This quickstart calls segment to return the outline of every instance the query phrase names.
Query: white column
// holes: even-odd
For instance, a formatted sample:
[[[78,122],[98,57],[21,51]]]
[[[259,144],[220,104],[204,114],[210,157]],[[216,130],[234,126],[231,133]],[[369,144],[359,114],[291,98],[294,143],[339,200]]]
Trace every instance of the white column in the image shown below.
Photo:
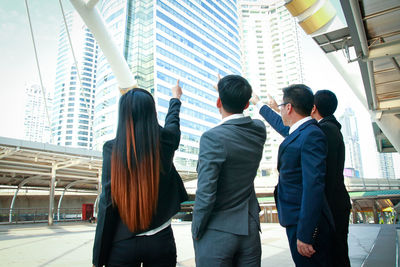
[[[119,87],[123,89],[130,88],[136,85],[136,82],[123,55],[121,50],[117,46],[114,42],[112,37],[108,31],[104,22],[95,5],[98,1],[91,1],[87,4],[82,0],[70,0],[70,1],[94,36],[96,40],[108,62],[115,76],[118,83]]]
[[[48,224],[49,226],[53,225],[53,220],[54,202],[55,183],[56,173],[56,165],[54,162],[52,165],[51,178],[50,185],[49,204],[48,220]]]

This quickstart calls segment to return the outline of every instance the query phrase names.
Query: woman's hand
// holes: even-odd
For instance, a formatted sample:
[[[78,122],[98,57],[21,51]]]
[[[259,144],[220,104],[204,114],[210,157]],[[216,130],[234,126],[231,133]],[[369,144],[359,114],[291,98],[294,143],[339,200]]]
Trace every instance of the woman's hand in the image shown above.
[[[173,87],[172,87],[171,91],[172,89],[172,96],[173,98],[177,98],[180,99],[182,94],[182,89],[179,84],[179,80],[178,78],[176,85]]]

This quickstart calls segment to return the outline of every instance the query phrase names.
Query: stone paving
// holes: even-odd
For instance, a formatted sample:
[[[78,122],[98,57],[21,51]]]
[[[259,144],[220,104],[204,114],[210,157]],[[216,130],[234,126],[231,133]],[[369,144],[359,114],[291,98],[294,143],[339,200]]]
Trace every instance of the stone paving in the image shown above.
[[[44,224],[26,225],[0,225],[0,252],[1,266],[91,266],[92,245],[94,237],[95,225],[86,223],[62,223],[50,227]],[[262,266],[295,266],[292,262],[284,228],[276,224],[262,224],[262,232],[261,236],[262,248]],[[361,266],[371,250],[374,244],[380,228],[379,226],[367,225],[350,225],[349,243],[351,263],[353,267]],[[178,259],[177,267],[191,267],[195,266],[194,259],[194,254],[190,232],[190,222],[172,223],[177,247]]]

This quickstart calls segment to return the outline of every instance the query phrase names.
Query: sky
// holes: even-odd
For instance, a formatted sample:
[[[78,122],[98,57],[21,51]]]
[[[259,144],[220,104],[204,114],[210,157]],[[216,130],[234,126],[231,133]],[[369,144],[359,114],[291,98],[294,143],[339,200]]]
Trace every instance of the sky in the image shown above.
[[[23,139],[24,91],[26,84],[33,83],[39,84],[39,77],[35,59],[33,46],[25,4],[24,0],[0,0],[0,51],[1,55],[0,60],[0,82],[1,86],[0,93],[0,136]],[[369,114],[355,96],[344,80],[328,60],[322,51],[310,37],[303,35],[302,44],[307,83],[315,91],[322,89],[329,89],[336,93],[339,101],[336,117],[340,117],[346,107],[351,107],[357,115],[364,172],[365,177],[378,177],[378,166],[375,141],[373,135]],[[28,1],[37,49],[40,67],[45,90],[53,90],[57,52],[57,43],[59,30],[62,25],[62,15],[58,0],[46,0],[34,1]],[[65,12],[72,9],[68,1],[64,0],[63,3]],[[400,166],[400,158],[399,153],[395,153],[395,165]],[[400,179],[400,170],[396,170],[396,177]]]
[[[0,0],[0,32],[1,36],[0,43],[0,71],[1,69],[0,82],[1,86],[0,93],[0,121],[2,126],[0,128],[0,136],[19,138],[23,138],[23,129],[24,89],[26,84],[33,83],[40,84],[38,72],[35,59],[32,39],[24,0]],[[47,90],[52,90],[54,83],[55,69],[57,50],[57,38],[62,19],[62,14],[59,6],[59,2],[55,0],[45,0],[35,1],[29,0],[28,2],[32,23],[44,87]],[[72,8],[68,1],[63,1],[65,11]]]

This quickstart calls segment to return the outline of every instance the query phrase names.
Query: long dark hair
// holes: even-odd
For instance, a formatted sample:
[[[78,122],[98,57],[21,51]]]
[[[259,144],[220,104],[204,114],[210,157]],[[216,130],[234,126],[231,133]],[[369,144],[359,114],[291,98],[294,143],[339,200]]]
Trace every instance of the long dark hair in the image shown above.
[[[128,227],[130,231],[135,232],[143,230],[149,227],[157,206],[160,168],[160,152],[159,126],[156,113],[154,100],[151,94],[145,90],[141,89],[132,89],[121,97],[119,103],[119,116],[117,132],[111,160],[111,189],[113,204],[117,206],[121,219]]]

